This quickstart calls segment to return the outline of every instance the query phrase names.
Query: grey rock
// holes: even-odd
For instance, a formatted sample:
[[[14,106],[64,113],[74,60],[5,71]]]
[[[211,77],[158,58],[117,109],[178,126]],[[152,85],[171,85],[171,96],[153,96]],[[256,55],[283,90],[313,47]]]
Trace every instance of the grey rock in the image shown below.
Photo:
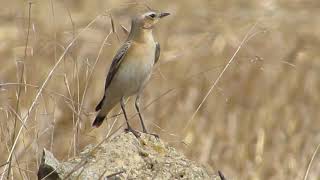
[[[44,148],[41,160],[41,162],[38,173],[38,179],[54,180],[58,180],[62,178],[61,174],[57,172],[58,167],[59,169],[59,164],[58,160],[54,157],[52,153]]]
[[[90,145],[85,148],[78,156],[68,160],[68,161],[59,163],[50,152],[44,149],[41,164],[38,173],[38,178],[40,179],[46,176],[46,178],[51,180],[56,179],[79,179],[83,180],[88,179],[111,179],[115,180],[126,179],[153,179],[157,180],[170,179],[221,179],[214,175],[209,175],[208,171],[194,162],[185,158],[185,156],[178,152],[172,147],[165,143],[161,140],[151,135],[142,134],[138,140],[132,133],[123,133],[108,141],[104,142],[96,146]]]

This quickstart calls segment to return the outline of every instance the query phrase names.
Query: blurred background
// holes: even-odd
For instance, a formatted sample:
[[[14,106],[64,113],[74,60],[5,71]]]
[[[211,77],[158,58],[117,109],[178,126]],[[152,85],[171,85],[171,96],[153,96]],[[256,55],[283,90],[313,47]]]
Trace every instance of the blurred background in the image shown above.
[[[135,14],[145,12],[147,7],[172,13],[159,23],[154,31],[156,38],[161,44],[161,58],[143,95],[142,103],[145,108],[143,112],[149,131],[159,134],[161,138],[184,153],[187,157],[204,165],[215,173],[219,169],[229,179],[303,179],[313,154],[320,141],[320,51],[320,1],[314,0],[274,0],[264,1],[254,0],[246,1],[228,0],[141,1],[97,0],[59,0],[29,1],[7,1],[1,0],[0,15],[0,165],[0,174],[9,166],[3,165],[7,160],[15,140],[17,139],[12,158],[10,179],[35,179],[43,147],[47,148],[61,161],[72,157],[88,144],[96,144],[107,137],[114,136],[122,132],[124,127],[123,116],[110,117],[119,113],[120,108],[116,108],[109,114],[110,119],[98,129],[92,129],[91,124],[95,116],[94,108],[103,96],[105,78],[114,53],[127,37],[121,26],[130,29],[130,17]],[[230,65],[197,112],[197,108],[225,66],[236,51],[247,33],[248,37]],[[320,155],[316,153],[308,175],[308,179],[320,179]],[[127,110],[135,128],[141,128],[131,98],[128,102]],[[47,77],[49,82],[39,91]],[[111,16],[115,27],[112,33]]]

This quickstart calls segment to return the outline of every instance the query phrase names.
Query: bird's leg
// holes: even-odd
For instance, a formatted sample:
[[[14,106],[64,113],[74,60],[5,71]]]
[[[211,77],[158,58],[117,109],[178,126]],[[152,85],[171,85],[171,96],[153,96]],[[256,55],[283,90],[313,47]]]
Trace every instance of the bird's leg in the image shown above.
[[[135,131],[130,125],[128,119],[125,109],[124,98],[122,97],[120,101],[121,108],[122,110],[126,121],[127,127],[126,131],[128,132],[132,132],[137,138],[141,136],[140,135],[139,132]]]
[[[135,106],[138,113],[142,128],[143,129],[143,133],[149,134],[153,135],[158,138],[159,136],[156,134],[154,134],[148,133],[146,127],[145,127],[142,115],[140,111],[140,106],[139,108],[140,102],[140,94],[138,94],[135,101]]]
[[[141,112],[140,111],[139,104],[140,106],[140,95],[138,94],[135,101],[135,106],[139,116],[142,128],[144,133],[147,133],[147,130],[144,124],[144,123]]]

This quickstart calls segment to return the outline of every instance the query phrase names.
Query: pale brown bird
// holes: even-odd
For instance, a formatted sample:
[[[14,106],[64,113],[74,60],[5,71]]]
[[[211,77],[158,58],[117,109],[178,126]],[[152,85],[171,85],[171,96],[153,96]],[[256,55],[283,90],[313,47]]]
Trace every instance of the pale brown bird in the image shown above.
[[[169,13],[148,12],[132,19],[131,28],[129,35],[126,41],[118,51],[114,57],[108,73],[105,85],[105,92],[103,98],[97,106],[95,110],[99,112],[93,123],[93,127],[99,127],[105,118],[115,105],[116,105],[119,101],[127,124],[127,130],[133,133],[137,138],[140,134],[132,128],[129,123],[125,108],[124,98],[137,94],[135,102],[135,106],[139,116],[142,128],[144,133],[148,133],[143,121],[139,106],[139,102],[140,96],[145,86],[151,75],[154,64],[158,61],[160,54],[160,44],[154,40],[152,32],[155,24],[162,18],[169,15]]]

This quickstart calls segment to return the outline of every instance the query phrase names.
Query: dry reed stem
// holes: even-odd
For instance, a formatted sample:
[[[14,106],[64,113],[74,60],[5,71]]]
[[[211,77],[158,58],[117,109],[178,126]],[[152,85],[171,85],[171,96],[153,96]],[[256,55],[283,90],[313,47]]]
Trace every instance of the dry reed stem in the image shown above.
[[[101,17],[101,15],[99,15],[89,23],[85,28],[80,31],[77,35],[69,44],[58,60],[48,74],[48,75],[42,84],[30,107],[29,108],[27,113],[23,119],[23,123],[26,124],[26,122],[28,119],[30,114],[35,106],[38,99],[44,88],[47,84],[49,81],[55,70],[63,59],[66,54],[70,48],[83,32],[93,24],[97,19]],[[19,138],[22,131],[22,125],[19,130],[15,140],[9,154],[7,162],[11,159],[15,148],[17,144]],[[7,169],[7,165],[5,165],[4,171],[8,170]],[[4,177],[2,173],[1,180],[3,180]]]
[[[75,108],[73,104],[79,105],[77,104],[79,103],[73,103],[74,101],[70,98],[69,98],[64,95],[60,93],[58,93],[54,91],[52,91],[46,88],[43,88],[43,92],[42,93],[52,94],[63,98],[67,103],[71,105],[70,109],[77,114]],[[31,87],[39,89],[41,87],[36,85],[24,83],[0,83],[0,86],[22,86]]]
[[[86,81],[86,84],[85,84],[83,93],[82,98],[80,105],[80,108],[78,116],[82,115],[81,114],[81,112],[82,106],[83,106],[87,91],[89,83],[91,82],[90,80],[91,78],[95,67],[98,62],[98,61],[103,50],[103,48],[110,35],[112,34],[112,33],[111,29],[109,32],[102,43],[97,56],[92,68],[91,69],[91,70]],[[76,125],[79,123],[77,120]]]
[[[254,36],[250,36],[252,32],[255,28],[257,25],[259,21],[257,21],[250,29],[246,34],[239,45],[237,49],[223,69],[208,91],[205,96],[202,100],[200,104],[198,106],[194,113],[193,113],[191,117],[187,122],[184,128],[185,132],[188,128],[190,123],[195,117],[197,113],[200,109],[205,101],[208,97],[219,81],[223,75],[230,65],[234,60],[236,56],[244,44],[245,42],[249,40],[249,38],[251,38]]]
[[[307,169],[305,173],[304,180],[307,180],[311,167],[317,153],[320,148],[320,144],[318,144],[318,145],[313,153],[313,154],[308,165]]]
[[[18,86],[18,92],[16,105],[15,110],[16,108],[15,114],[13,131],[11,144],[12,143],[13,143],[15,139],[16,130],[17,124],[17,118],[21,119],[18,114],[19,114],[19,108],[21,92],[21,86]],[[31,14],[32,2],[29,2],[28,15],[28,23],[26,40],[25,44],[24,57],[24,61],[26,61],[28,44],[29,40],[30,29],[31,21]],[[22,83],[24,77],[25,65],[23,62],[22,67],[21,74],[20,76],[19,83]],[[8,160],[9,164],[7,176],[7,179],[9,179],[10,174],[11,170],[12,160],[12,156],[10,156],[10,158]],[[25,123],[22,122],[22,126],[20,127],[24,126],[25,128]],[[19,173],[21,174],[21,172],[19,169]],[[14,145],[15,144],[12,144],[12,148]]]

